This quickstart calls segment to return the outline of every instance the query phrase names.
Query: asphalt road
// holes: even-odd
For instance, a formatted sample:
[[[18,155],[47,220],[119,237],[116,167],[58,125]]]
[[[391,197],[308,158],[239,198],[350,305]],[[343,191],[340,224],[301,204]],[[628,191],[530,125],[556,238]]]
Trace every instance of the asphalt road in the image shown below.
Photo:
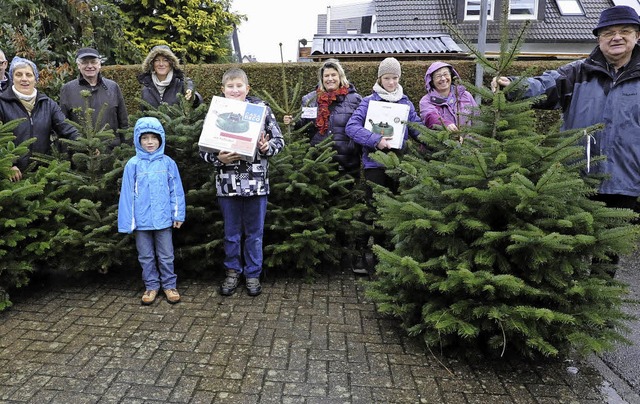
[[[636,251],[631,255],[621,258],[616,277],[630,286],[629,301],[626,305],[626,310],[639,318],[629,324],[630,330],[626,336],[632,343],[631,345],[621,344],[615,350],[601,355],[592,359],[595,365],[611,383],[613,388],[627,403],[634,404],[640,403],[640,287],[640,251]]]

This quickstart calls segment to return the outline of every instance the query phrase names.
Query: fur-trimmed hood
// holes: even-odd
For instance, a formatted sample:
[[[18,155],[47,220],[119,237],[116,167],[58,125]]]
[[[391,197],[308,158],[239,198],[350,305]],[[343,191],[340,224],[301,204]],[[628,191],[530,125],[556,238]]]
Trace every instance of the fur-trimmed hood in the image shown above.
[[[166,57],[170,61],[172,69],[175,71],[181,72],[182,70],[179,59],[171,50],[167,45],[158,45],[153,47],[143,62],[142,66],[143,70],[143,73],[153,73],[153,60],[159,55]]]

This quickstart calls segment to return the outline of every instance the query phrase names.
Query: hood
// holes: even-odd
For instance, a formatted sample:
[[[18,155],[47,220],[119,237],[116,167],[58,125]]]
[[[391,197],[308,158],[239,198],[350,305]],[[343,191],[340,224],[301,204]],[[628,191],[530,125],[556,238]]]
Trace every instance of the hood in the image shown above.
[[[458,72],[454,69],[452,65],[442,62],[433,62],[428,68],[424,77],[426,91],[428,92],[434,89],[432,85],[432,74],[439,69],[445,67],[449,67],[452,72],[452,84],[455,78],[460,78]]]
[[[152,159],[158,156],[163,156],[166,142],[164,128],[158,119],[154,117],[143,117],[138,119],[135,125],[134,130],[133,138],[137,156],[141,158],[147,158]],[[145,133],[153,133],[159,135],[161,139],[160,147],[152,153],[150,153],[143,149],[140,143],[140,136]]]
[[[142,64],[143,73],[151,73],[153,70],[153,61],[156,56],[161,55],[165,57],[171,61],[173,70],[176,71],[181,71],[180,63],[178,58],[171,50],[168,46],[164,45],[158,45],[154,46],[146,57]]]

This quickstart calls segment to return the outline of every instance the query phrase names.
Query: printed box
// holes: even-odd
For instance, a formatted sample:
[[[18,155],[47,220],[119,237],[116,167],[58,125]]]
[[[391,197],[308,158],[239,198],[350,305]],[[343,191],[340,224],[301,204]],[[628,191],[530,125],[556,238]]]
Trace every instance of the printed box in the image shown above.
[[[406,122],[410,110],[409,105],[390,102],[376,101],[370,101],[369,103],[364,127],[373,133],[379,134],[385,137],[393,137],[389,142],[392,149],[401,149],[403,145]]]
[[[256,153],[257,145],[266,117],[266,106],[249,103],[222,97],[214,96],[210,104],[199,140],[198,145],[201,151],[209,152],[230,151],[240,154],[245,161],[253,161]]]

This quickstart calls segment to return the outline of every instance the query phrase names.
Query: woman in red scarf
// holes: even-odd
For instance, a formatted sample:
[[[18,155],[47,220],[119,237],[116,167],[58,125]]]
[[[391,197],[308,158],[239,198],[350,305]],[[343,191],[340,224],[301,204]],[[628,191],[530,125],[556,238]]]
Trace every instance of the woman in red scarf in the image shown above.
[[[338,60],[334,59],[327,59],[318,70],[318,84],[315,90],[302,97],[302,114],[300,120],[293,122],[292,115],[286,115],[283,120],[286,125],[293,123],[296,130],[310,123],[305,130],[310,139],[310,145],[314,147],[329,136],[333,139],[333,147],[336,152],[334,156],[335,161],[339,163],[339,170],[345,175],[351,175],[357,180],[360,176],[361,149],[352,139],[345,135],[345,127],[353,112],[359,105],[362,99],[353,85],[349,83],[343,69]],[[361,257],[357,258],[351,266],[356,273],[367,273],[365,264]]]
[[[336,152],[335,159],[340,165],[340,170],[352,174],[358,179],[360,164],[360,148],[345,133],[345,127],[354,110],[358,107],[362,98],[356,91],[355,87],[347,80],[345,72],[337,59],[327,59],[318,70],[319,82],[315,90],[302,97],[302,117],[293,125],[296,129],[302,127],[311,121],[313,123],[307,127],[306,132],[310,139],[311,146],[315,146],[328,136],[332,136]],[[292,116],[286,115],[283,120],[286,125],[292,123]]]

